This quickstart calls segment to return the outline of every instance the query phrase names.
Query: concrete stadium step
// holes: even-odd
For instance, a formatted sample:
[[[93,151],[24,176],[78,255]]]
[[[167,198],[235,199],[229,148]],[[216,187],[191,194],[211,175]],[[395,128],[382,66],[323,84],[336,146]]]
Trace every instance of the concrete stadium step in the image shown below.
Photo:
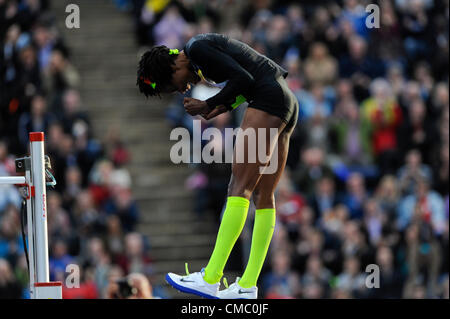
[[[213,222],[215,217],[209,214],[204,214],[203,216],[199,216],[187,209],[183,210],[176,210],[176,207],[172,208],[167,206],[162,209],[158,209],[157,202],[156,202],[154,207],[153,205],[145,206],[149,208],[145,212],[143,207],[142,200],[139,204],[142,210],[141,217],[141,223],[162,223],[185,222],[193,222],[201,220],[204,221]],[[187,203],[182,203],[185,205]]]
[[[110,110],[105,110],[105,109],[93,111],[89,112],[94,116],[97,116],[97,118],[93,119],[92,122],[98,124],[104,125],[106,127],[116,124],[120,124],[124,130],[132,124],[136,122],[143,122],[152,120],[156,116],[161,116],[157,110],[153,110],[149,107],[148,109],[138,112],[131,112],[125,109],[128,107],[125,105],[116,105],[112,104]],[[167,134],[167,138],[159,142],[165,142],[169,140],[169,134]],[[144,141],[149,142],[149,139],[144,136]],[[107,118],[105,112],[109,113]],[[158,139],[154,138],[153,141],[155,141]],[[98,123],[103,122],[105,123]]]
[[[208,247],[214,245],[215,240],[217,235],[209,234],[189,234],[187,235],[160,235],[150,236],[150,245],[152,249],[156,248],[173,247],[175,243],[179,247],[184,247],[186,248],[194,246],[204,246]]]
[[[148,199],[150,194],[155,197],[159,197],[160,194],[164,194],[160,197],[163,198],[166,194],[167,190],[165,188],[170,188],[174,198],[183,198],[188,197],[189,199],[192,195],[191,191],[184,188],[183,184],[179,185],[166,185],[160,184],[159,186],[149,187],[145,188],[136,190],[133,194],[134,198],[138,200],[144,199]]]
[[[212,244],[207,246],[193,247],[179,247],[179,246],[159,248],[153,248],[151,252],[151,256],[159,262],[166,261],[174,260],[179,261],[180,257],[185,256],[186,260],[189,260],[199,258],[208,258],[212,251]]]
[[[189,211],[193,209],[192,204],[191,203],[180,200],[164,201],[166,200],[139,200],[138,204],[142,213],[142,218],[145,223],[147,217],[143,217],[147,214],[151,214],[149,218],[157,220],[160,222],[170,222],[174,220],[173,213],[174,211],[178,212],[175,220],[184,221],[189,221],[197,217]],[[186,210],[181,212],[180,210]]]
[[[154,189],[153,191],[143,192],[138,193],[134,194],[134,198],[144,203],[148,200],[163,200],[168,199],[166,200],[181,199],[187,199],[191,198],[192,194],[190,191],[184,189],[181,187],[177,189],[164,189],[166,188]]]
[[[170,162],[167,163],[167,165],[161,165],[157,167],[152,167],[148,165],[147,157],[139,157],[137,158],[133,158],[132,162],[127,167],[132,174],[136,174],[139,182],[139,175],[146,174],[156,174],[155,178],[158,177],[158,182],[161,182],[161,179],[171,179],[175,177],[179,177],[180,179],[184,179],[191,174],[194,170],[188,167],[188,165],[180,164],[176,165]],[[152,181],[146,179],[142,179],[140,186],[144,186],[148,185],[150,186],[154,185]]]
[[[204,233],[209,234],[217,232],[217,229],[207,220],[203,220],[186,222],[182,222],[174,220],[172,223],[156,223],[153,221],[145,222],[141,222],[138,229],[141,231],[153,236],[158,235],[182,235],[191,233],[195,233],[199,234]]]

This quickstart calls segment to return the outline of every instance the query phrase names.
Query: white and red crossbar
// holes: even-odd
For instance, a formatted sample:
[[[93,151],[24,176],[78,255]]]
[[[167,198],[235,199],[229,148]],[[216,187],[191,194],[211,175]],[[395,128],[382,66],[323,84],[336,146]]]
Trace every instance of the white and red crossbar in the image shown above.
[[[62,299],[62,282],[49,282],[48,234],[47,231],[47,217],[45,167],[44,136],[44,132],[32,132],[29,134],[30,144],[30,165],[25,165],[25,176],[14,176],[0,177],[0,184],[11,184],[28,188],[26,200],[27,205],[28,241],[28,252],[30,263],[29,275],[30,283],[30,297],[33,299]]]

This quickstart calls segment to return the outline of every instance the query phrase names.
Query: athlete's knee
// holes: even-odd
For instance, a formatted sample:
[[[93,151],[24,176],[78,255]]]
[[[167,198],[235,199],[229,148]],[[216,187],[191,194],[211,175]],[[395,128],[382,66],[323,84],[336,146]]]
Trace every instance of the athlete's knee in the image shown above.
[[[252,198],[255,205],[256,209],[270,208],[274,208],[275,206],[275,201],[274,194],[271,190],[267,190],[261,189],[259,186],[253,191]]]
[[[263,192],[259,191],[255,199],[253,196],[256,209],[275,208],[275,200],[274,193],[268,192]]]
[[[258,187],[253,191],[252,195],[252,199],[256,207],[257,202],[258,203],[260,196],[260,191]]]
[[[228,196],[237,196],[247,198],[249,201],[251,197],[253,192],[254,187],[252,186],[250,182],[237,178],[236,177],[232,175],[228,187]]]

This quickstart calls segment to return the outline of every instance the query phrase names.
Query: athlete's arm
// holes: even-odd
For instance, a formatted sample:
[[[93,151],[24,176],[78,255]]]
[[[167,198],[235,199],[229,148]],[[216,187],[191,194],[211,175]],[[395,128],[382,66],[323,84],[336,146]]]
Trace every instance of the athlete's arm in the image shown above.
[[[209,42],[202,40],[198,40],[192,44],[190,51],[190,56],[201,68],[204,72],[212,75],[216,74],[222,78],[227,78],[228,81],[225,87],[216,95],[206,100],[206,102],[210,109],[220,105],[230,105],[235,101],[236,97],[249,88],[255,81],[252,75],[243,68],[241,66],[236,60],[212,46],[207,43]]]
[[[206,120],[209,120],[219,115],[228,111],[229,109],[224,105],[220,105],[216,107],[211,111],[203,116]]]
[[[230,108],[224,105],[220,105],[215,107],[211,110],[208,106],[205,101],[198,100],[193,98],[185,97],[184,100],[184,107],[187,113],[193,116],[197,115],[201,115],[204,119],[209,120],[229,110]]]

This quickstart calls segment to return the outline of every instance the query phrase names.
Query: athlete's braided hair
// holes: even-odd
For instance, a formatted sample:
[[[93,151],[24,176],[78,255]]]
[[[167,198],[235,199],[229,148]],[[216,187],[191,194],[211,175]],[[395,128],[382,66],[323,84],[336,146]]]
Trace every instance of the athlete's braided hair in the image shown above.
[[[161,45],[159,46],[155,46],[143,54],[139,62],[137,73],[137,84],[141,93],[142,93],[147,97],[156,95],[160,96],[161,90],[164,86],[171,83],[173,70],[171,66],[174,65],[177,55],[172,52],[177,50],[171,50],[165,46]]]

